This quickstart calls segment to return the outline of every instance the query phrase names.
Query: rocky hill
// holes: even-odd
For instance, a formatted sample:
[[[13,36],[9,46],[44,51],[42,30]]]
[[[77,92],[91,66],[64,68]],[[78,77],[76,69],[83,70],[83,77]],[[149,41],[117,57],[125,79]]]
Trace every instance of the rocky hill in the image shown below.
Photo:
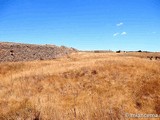
[[[59,47],[54,45],[42,45],[26,44],[16,43],[4,42],[0,42],[0,62],[10,62],[23,61],[40,60],[48,60],[58,58],[69,54],[73,52],[76,52],[77,50],[73,48],[68,48],[64,46]]]

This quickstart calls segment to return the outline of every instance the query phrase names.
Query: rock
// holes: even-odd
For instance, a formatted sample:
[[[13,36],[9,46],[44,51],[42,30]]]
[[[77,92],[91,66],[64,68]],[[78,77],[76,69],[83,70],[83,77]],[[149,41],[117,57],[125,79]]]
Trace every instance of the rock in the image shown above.
[[[64,46],[60,47],[53,45],[42,45],[26,44],[16,43],[4,42],[0,42],[0,62],[9,62],[24,61],[41,60],[48,60],[58,58],[69,54],[73,52],[77,52],[77,50],[72,48],[69,48]]]

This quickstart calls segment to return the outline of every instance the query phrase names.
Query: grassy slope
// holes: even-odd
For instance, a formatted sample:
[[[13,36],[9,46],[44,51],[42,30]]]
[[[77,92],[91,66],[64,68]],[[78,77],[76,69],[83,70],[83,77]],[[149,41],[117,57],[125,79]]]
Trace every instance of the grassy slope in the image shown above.
[[[17,63],[0,63],[0,119],[16,119],[20,118],[25,119],[29,118],[31,119],[38,118],[52,120],[70,120],[74,119],[83,120],[97,120],[121,119],[125,119],[124,113],[156,113],[160,114],[160,73],[160,61],[151,61],[148,59],[125,55],[125,53],[116,54],[116,53],[76,53],[64,58],[48,61],[19,62]]]

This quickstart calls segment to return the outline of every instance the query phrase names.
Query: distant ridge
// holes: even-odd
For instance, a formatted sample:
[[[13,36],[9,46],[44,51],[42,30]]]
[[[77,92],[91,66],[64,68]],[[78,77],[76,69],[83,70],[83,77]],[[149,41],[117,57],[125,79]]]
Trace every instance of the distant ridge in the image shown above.
[[[9,62],[24,61],[41,60],[48,60],[58,58],[69,54],[73,52],[77,52],[77,50],[73,48],[69,48],[64,46],[59,46],[47,44],[43,45],[31,44],[15,43],[11,42],[0,42],[0,62]]]

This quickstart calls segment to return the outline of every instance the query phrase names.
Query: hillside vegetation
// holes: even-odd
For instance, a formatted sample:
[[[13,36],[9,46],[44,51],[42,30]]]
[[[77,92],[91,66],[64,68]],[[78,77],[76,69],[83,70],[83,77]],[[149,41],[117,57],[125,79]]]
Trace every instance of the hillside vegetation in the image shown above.
[[[138,58],[137,55],[121,53],[94,53],[81,52],[77,53],[74,53],[65,57],[52,60],[25,62],[14,62],[0,63],[0,120],[6,120],[10,119],[17,120],[117,120],[129,120],[125,117],[125,113],[137,113],[160,114],[160,66],[160,60],[150,60],[146,58],[139,58],[145,53],[138,53]]]

